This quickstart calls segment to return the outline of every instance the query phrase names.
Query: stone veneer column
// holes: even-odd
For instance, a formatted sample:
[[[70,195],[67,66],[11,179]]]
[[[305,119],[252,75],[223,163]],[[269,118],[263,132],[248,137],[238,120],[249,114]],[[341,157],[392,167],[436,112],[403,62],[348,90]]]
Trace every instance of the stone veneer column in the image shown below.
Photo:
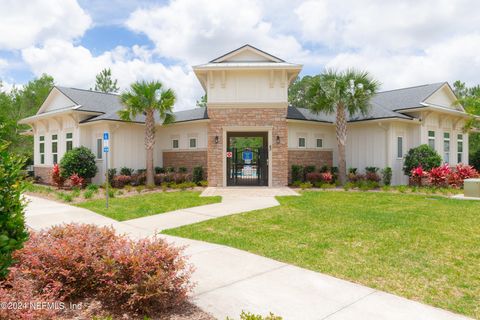
[[[272,186],[276,187],[281,186],[286,186],[288,183],[288,134],[286,118],[287,114],[287,107],[281,107],[258,108],[236,107],[228,107],[222,108],[216,107],[207,109],[208,115],[210,121],[208,127],[208,148],[207,153],[208,175],[209,186],[223,186],[224,180],[223,174],[224,170],[223,157],[223,152],[226,147],[226,141],[223,141],[224,131],[225,127],[241,126],[250,127],[258,126],[260,131],[266,131],[262,127],[272,127],[272,141],[267,142],[272,146],[271,158],[269,162],[272,167]],[[280,144],[276,143],[276,136],[280,136]],[[218,136],[219,142],[215,143],[215,136]]]

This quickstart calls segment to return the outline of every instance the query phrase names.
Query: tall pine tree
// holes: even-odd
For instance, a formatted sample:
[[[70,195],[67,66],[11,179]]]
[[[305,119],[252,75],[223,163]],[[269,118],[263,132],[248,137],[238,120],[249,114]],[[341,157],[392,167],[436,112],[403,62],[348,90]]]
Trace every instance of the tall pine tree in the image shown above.
[[[100,91],[106,93],[115,93],[119,91],[119,87],[117,85],[117,79],[112,79],[111,69],[109,68],[104,68],[100,73],[96,75],[96,80],[95,89],[96,91]]]

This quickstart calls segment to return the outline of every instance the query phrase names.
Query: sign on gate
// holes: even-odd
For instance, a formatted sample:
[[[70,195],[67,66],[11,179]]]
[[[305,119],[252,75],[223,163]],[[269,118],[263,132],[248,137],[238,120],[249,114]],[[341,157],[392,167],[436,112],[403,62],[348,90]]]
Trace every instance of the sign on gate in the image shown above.
[[[232,154],[233,156],[232,152],[227,152],[226,154],[227,158],[232,158]]]
[[[253,152],[250,150],[246,150],[242,152],[242,159],[245,161],[251,162],[253,158]]]

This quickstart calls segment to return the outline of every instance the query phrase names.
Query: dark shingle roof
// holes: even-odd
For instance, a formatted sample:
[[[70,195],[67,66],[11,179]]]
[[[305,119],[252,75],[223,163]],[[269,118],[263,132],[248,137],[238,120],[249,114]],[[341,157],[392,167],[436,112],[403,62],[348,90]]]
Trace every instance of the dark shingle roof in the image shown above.
[[[401,112],[402,109],[420,107],[422,102],[443,86],[447,82],[431,84],[380,92],[373,96],[370,102],[370,107],[366,115],[359,113],[349,117],[349,122],[389,118],[412,119],[414,118]],[[335,119],[334,115],[330,115],[323,113],[316,114],[307,109],[290,106],[288,109],[287,118],[289,119],[326,122],[334,123]]]
[[[120,100],[120,96],[116,94],[106,93],[96,91],[72,88],[62,87],[57,86],[56,88],[69,98],[76,104],[82,106],[75,110],[88,111],[92,111],[102,113],[98,116],[94,116],[82,121],[82,123],[104,120],[122,121],[118,115],[118,111],[124,107]],[[205,119],[208,119],[206,108],[197,108],[189,110],[174,112],[175,118],[175,122],[182,122]],[[131,121],[142,123],[146,120],[143,115],[140,115]],[[156,121],[159,121],[158,114]]]
[[[56,88],[78,105],[82,106],[76,110],[88,111],[92,111],[102,113],[110,113],[108,112],[119,110],[122,106],[119,95],[87,90],[81,89],[63,87],[57,86]]]
[[[401,112],[402,109],[420,107],[422,102],[445,84],[445,82],[380,92],[371,98],[371,106],[366,115],[358,114],[349,117],[349,121],[360,121],[389,118],[412,119],[412,117]],[[78,105],[82,106],[76,110],[100,112],[101,115],[92,117],[83,121],[82,123],[103,120],[121,121],[117,112],[123,108],[119,95],[80,89],[61,87],[56,87],[63,93]],[[315,113],[307,109],[288,106],[287,118],[290,119],[331,123],[335,122],[335,115],[323,113]],[[175,112],[175,122],[184,122],[204,119],[208,119],[207,108],[195,108],[188,110]],[[142,123],[144,122],[144,116],[140,115],[131,121]]]

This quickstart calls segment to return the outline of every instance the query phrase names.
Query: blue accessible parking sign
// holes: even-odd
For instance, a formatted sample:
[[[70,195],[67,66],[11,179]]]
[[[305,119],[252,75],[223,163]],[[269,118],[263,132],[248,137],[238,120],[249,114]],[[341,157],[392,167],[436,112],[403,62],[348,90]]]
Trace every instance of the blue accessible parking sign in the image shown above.
[[[252,161],[253,159],[253,152],[250,150],[246,150],[242,152],[242,159],[245,161]]]

